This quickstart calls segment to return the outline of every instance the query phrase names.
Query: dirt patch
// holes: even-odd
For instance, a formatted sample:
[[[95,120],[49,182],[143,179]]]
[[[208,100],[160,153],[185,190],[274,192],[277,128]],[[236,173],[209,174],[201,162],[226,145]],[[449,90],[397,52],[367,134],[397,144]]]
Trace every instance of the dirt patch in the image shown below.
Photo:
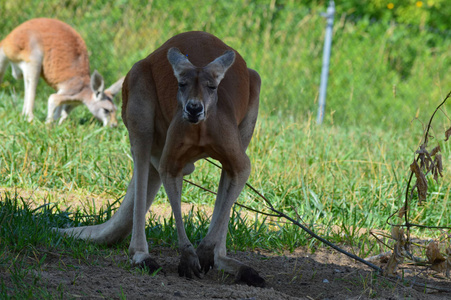
[[[406,281],[402,282],[379,277],[363,266],[340,254],[326,250],[321,250],[311,255],[299,249],[294,253],[279,256],[246,252],[229,253],[231,256],[255,268],[266,279],[267,287],[263,288],[252,287],[236,282],[232,277],[217,271],[211,271],[200,279],[188,280],[177,275],[177,267],[179,256],[176,250],[165,248],[152,249],[152,254],[163,267],[166,275],[160,273],[154,276],[137,269],[129,268],[127,258],[123,255],[91,257],[85,262],[68,257],[53,256],[48,254],[39,271],[34,271],[29,274],[30,280],[38,280],[40,286],[55,295],[63,294],[65,299],[77,298],[86,299],[102,298],[113,299],[125,298],[130,299],[370,299],[449,299],[451,294],[428,289],[414,288],[406,282],[414,280],[418,283],[445,288],[451,288],[451,279],[437,277],[433,272],[420,267],[401,270]],[[12,293],[13,291],[11,273],[2,273],[0,279]]]

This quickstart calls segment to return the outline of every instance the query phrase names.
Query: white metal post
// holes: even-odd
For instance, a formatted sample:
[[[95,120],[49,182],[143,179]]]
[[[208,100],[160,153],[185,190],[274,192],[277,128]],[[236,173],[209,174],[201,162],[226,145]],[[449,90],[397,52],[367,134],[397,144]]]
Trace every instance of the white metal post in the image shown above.
[[[331,49],[332,39],[333,25],[335,9],[335,4],[333,0],[331,0],[325,14],[321,14],[327,19],[327,24],[325,38],[323,53],[323,62],[322,67],[320,87],[319,94],[319,106],[318,110],[317,123],[320,124],[323,122],[324,115],[326,102],[326,97],[329,67]]]

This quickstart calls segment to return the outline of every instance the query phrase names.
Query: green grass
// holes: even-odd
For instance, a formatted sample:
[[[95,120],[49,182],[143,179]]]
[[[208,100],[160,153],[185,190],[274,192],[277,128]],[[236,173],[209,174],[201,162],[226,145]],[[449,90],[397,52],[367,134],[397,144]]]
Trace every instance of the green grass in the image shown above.
[[[445,33],[429,31],[412,26],[372,23],[365,19],[353,24],[344,17],[336,17],[325,123],[318,127],[315,121],[325,21],[317,14],[325,9],[319,5],[303,6],[288,0],[279,5],[265,5],[258,2],[219,1],[205,6],[196,1],[173,1],[169,8],[163,1],[150,2],[143,7],[134,2],[74,2],[62,8],[58,1],[36,2],[34,6],[19,0],[0,3],[0,9],[6,18],[0,24],[0,36],[5,36],[14,26],[32,17],[52,15],[73,25],[86,40],[91,56],[91,68],[99,70],[110,83],[127,72],[134,62],[144,57],[171,36],[182,31],[197,29],[210,31],[238,50],[251,67],[259,71],[263,80],[259,121],[248,151],[253,167],[249,182],[267,197],[275,207],[297,217],[332,241],[352,246],[357,254],[363,256],[382,250],[373,238],[359,233],[360,228],[390,230],[386,219],[403,204],[409,169],[429,117],[451,87],[450,38]],[[100,223],[110,218],[126,190],[132,171],[127,132],[121,121],[117,129],[102,128],[84,107],[77,108],[63,125],[50,127],[44,125],[47,98],[53,91],[43,83],[39,84],[33,124],[26,122],[20,115],[23,102],[23,82],[12,80],[9,70],[0,86],[0,188],[10,191],[0,193],[0,271],[10,274],[16,288],[17,298],[57,298],[65,295],[48,295],[46,288],[25,280],[46,258],[44,253],[60,253],[92,264],[91,258],[100,253],[125,253],[128,246],[126,240],[112,249],[60,237],[49,230],[53,226],[68,226]],[[260,215],[256,217],[236,206],[229,227],[228,246],[230,250],[263,249],[280,252],[307,245],[312,251],[321,245],[297,228],[280,220]],[[428,177],[429,189],[427,201],[422,207],[413,198],[410,217],[414,223],[437,226],[451,226],[450,183],[451,160],[450,142],[443,142],[443,131],[450,126],[448,102],[434,121],[431,146],[440,143],[444,162],[443,178],[437,183]],[[146,231],[150,245],[175,247],[174,219],[150,219]],[[199,161],[195,172],[187,179],[216,191],[220,171],[208,162]],[[194,210],[185,219],[188,235],[195,245],[206,233],[209,220],[203,212]],[[186,183],[182,198],[183,202],[213,206],[214,196]],[[246,188],[237,201],[255,209],[266,211],[263,201]],[[439,231],[414,229],[415,235],[438,237]],[[0,282],[0,295],[9,294],[2,278]],[[162,189],[157,196],[157,204],[167,201]],[[37,248],[45,250],[37,257]]]
[[[409,130],[384,130],[376,128],[341,127],[328,125],[319,127],[313,121],[297,123],[266,115],[262,113],[249,149],[253,170],[249,182],[265,195],[276,207],[285,211],[296,211],[308,224],[337,225],[341,227],[386,228],[386,218],[402,205],[409,165],[421,136],[421,126],[415,123]],[[79,205],[80,200],[87,214],[95,215],[102,205],[93,200],[99,197],[113,202],[123,196],[131,176],[132,166],[126,132],[123,125],[115,130],[104,128],[92,119],[85,110],[80,107],[66,124],[50,128],[37,120],[30,124],[22,120],[18,112],[8,105],[6,94],[0,102],[0,117],[7,122],[0,132],[4,141],[0,147],[0,171],[4,179],[2,186],[11,189],[33,190],[40,195],[45,194],[49,201],[63,207]],[[437,225],[446,226],[450,224],[449,189],[449,177],[444,176],[437,184],[431,180],[428,201],[420,208],[414,201],[412,218],[425,225]],[[220,171],[214,166],[201,160],[197,165],[197,169],[188,179],[212,190],[216,190]],[[182,202],[213,205],[214,196],[193,186],[185,185]],[[257,209],[262,209],[264,203],[247,190],[239,197],[239,202]],[[449,174],[449,144],[440,141],[444,157],[444,174]],[[157,196],[158,201],[167,201],[162,190]],[[88,119],[84,124],[79,124],[79,119]]]

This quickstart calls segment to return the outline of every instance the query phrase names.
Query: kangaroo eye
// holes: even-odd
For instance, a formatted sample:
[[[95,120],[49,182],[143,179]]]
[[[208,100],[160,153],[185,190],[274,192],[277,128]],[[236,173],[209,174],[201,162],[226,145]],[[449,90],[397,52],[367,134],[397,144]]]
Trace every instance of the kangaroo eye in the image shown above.
[[[208,86],[209,89],[214,91],[215,90],[218,88],[215,86]]]
[[[106,114],[110,114],[110,111],[107,109],[103,108],[103,112]]]
[[[187,84],[183,82],[179,82],[178,85],[179,88],[183,88],[187,86]]]

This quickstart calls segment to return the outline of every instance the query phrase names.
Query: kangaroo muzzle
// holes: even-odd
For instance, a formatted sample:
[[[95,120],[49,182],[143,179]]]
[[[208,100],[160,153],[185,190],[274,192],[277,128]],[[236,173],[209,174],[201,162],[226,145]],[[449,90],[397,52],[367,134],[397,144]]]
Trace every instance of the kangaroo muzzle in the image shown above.
[[[204,107],[203,103],[199,101],[188,101],[184,108],[184,112],[183,115],[184,119],[185,119],[191,123],[197,124],[197,123],[201,121],[205,118]]]

